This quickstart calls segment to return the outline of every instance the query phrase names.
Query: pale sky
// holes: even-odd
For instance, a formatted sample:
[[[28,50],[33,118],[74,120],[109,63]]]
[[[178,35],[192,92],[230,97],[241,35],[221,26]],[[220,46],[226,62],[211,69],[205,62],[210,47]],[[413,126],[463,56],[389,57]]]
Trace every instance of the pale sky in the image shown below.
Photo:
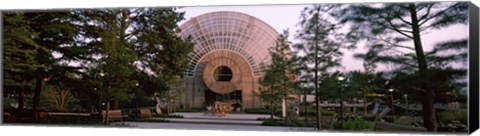
[[[299,28],[297,25],[300,20],[300,14],[304,7],[310,6],[312,5],[257,5],[253,6],[212,6],[184,7],[177,11],[185,11],[185,20],[179,23],[179,25],[183,23],[190,18],[198,16],[207,13],[217,11],[235,11],[245,13],[255,17],[265,22],[273,27],[276,31],[280,33],[285,29],[289,29],[291,39],[295,36],[293,36]],[[468,25],[456,25],[445,29],[433,31],[427,34],[422,35],[422,41],[424,46],[424,50],[427,51],[431,50],[433,45],[439,42],[446,41],[454,39],[460,39],[468,37]],[[366,52],[365,48],[360,45],[357,49],[352,51],[344,51],[344,57],[342,60],[342,64],[345,68],[346,71],[357,70],[363,70],[363,61],[355,59],[351,56],[355,53],[362,52]]]

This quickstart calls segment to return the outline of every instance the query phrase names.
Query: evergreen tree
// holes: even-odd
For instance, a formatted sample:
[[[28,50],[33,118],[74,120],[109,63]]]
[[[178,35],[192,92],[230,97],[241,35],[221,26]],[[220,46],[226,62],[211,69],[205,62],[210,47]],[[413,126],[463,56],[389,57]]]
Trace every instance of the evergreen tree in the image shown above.
[[[73,57],[77,55],[67,53],[74,48],[65,48],[65,45],[72,44],[75,33],[75,28],[67,21],[71,14],[68,12],[14,12],[12,13],[7,13],[6,20],[5,30],[8,34],[5,38],[5,54],[4,58],[6,71],[6,81],[13,81],[6,84],[6,87],[11,86],[18,86],[18,84],[23,84],[24,88],[20,90],[19,109],[24,107],[22,97],[29,88],[28,84],[33,84],[35,85],[32,107],[32,113],[31,113],[33,121],[37,121],[37,111],[39,106],[42,87],[45,78],[64,71],[74,71],[76,70],[66,65],[58,65],[61,60],[53,58],[53,53],[62,51],[65,56]],[[17,60],[20,58],[25,59],[20,62]],[[29,63],[27,68],[24,63]],[[29,82],[35,79],[34,83]],[[8,76],[12,74],[18,76]],[[17,23],[14,25],[10,23]],[[18,67],[23,65],[23,67]]]
[[[24,108],[24,101],[25,93],[29,91],[30,85],[30,81],[34,79],[34,72],[39,68],[44,66],[39,64],[36,60],[38,54],[37,50],[43,50],[43,51],[47,50],[32,39],[38,37],[38,32],[33,31],[30,25],[31,19],[27,18],[24,13],[20,12],[20,13],[4,13],[3,32],[3,62],[4,62],[3,66],[4,76],[3,74],[5,92],[14,93],[18,93],[18,108],[19,112],[23,112]]]
[[[355,28],[360,31],[363,37],[368,39],[372,48],[379,48],[380,50],[399,51],[402,49],[414,51],[416,60],[419,77],[422,79],[423,85],[430,84],[428,78],[428,63],[423,49],[421,36],[423,32],[435,29],[439,29],[460,23],[467,24],[468,4],[465,2],[432,2],[430,3],[391,3],[378,5],[370,4],[356,4],[349,6],[345,6],[344,9],[336,14],[341,23],[346,23],[350,22],[351,28]],[[428,131],[436,131],[436,125],[435,110],[433,106],[435,102],[434,97],[434,92],[425,86],[421,86],[425,98],[423,102],[424,120],[424,124]],[[413,41],[413,47],[401,44],[408,41]]]
[[[337,5],[315,5],[311,7],[307,7],[302,11],[300,24],[301,28],[296,37],[302,42],[294,46],[299,52],[305,54],[304,56],[299,56],[299,63],[303,63],[304,65],[299,67],[301,71],[301,80],[313,81],[313,84],[316,96],[317,114],[317,129],[321,129],[321,111],[319,106],[320,96],[319,84],[321,78],[319,74],[327,72],[332,68],[340,66],[340,61],[343,54],[339,49],[343,47],[351,47],[352,43],[348,39],[352,34],[343,34],[337,31],[339,27],[332,21],[332,17],[328,12],[336,8]]]
[[[295,63],[290,47],[291,44],[288,40],[288,32],[284,30],[284,33],[277,38],[275,46],[269,48],[269,53],[271,57],[271,64],[269,65],[265,75],[260,82],[262,86],[260,94],[260,98],[264,101],[270,103],[271,111],[271,119],[275,111],[275,104],[281,102],[283,98],[287,104],[287,110],[288,108],[288,96],[295,92],[296,78],[297,73],[296,72],[294,63]],[[284,120],[288,120],[288,116]]]
[[[106,108],[110,108],[110,101],[114,99],[125,101],[129,101],[134,95],[135,85],[141,79],[132,80],[135,74],[148,75],[152,78],[141,78],[146,79],[155,84],[172,80],[174,76],[183,74],[182,72],[186,65],[188,59],[187,55],[193,47],[193,44],[177,36],[178,29],[177,22],[183,19],[183,13],[178,13],[170,8],[133,8],[131,9],[110,9],[77,11],[76,14],[81,21],[82,19],[83,37],[89,40],[84,40],[87,47],[92,47],[94,62],[91,70],[106,73],[99,85],[102,89],[101,99],[106,100]],[[162,84],[166,90],[159,91],[168,91],[168,84]],[[162,88],[156,86],[153,88],[148,88],[157,90]],[[142,83],[143,88],[147,86]]]

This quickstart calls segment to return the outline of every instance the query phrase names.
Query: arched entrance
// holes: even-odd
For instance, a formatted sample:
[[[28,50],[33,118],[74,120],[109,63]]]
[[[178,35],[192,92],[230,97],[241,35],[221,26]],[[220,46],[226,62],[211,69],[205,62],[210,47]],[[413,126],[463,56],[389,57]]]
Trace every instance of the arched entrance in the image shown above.
[[[180,35],[184,38],[190,37],[195,44],[194,51],[189,54],[190,62],[185,73],[187,91],[182,96],[182,103],[188,107],[200,108],[211,105],[214,101],[227,101],[236,100],[242,103],[242,108],[254,108],[263,107],[264,105],[258,96],[260,86],[259,82],[263,75],[266,66],[270,64],[271,60],[268,49],[274,45],[278,34],[273,28],[264,22],[252,16],[240,12],[222,11],[205,14],[192,18],[179,27],[182,31]]]

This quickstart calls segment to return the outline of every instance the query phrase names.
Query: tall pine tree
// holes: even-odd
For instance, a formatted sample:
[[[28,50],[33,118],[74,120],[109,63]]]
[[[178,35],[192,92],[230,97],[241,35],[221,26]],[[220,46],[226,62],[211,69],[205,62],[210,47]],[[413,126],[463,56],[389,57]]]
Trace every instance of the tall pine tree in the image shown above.
[[[465,2],[430,2],[426,3],[392,3],[376,5],[370,4],[357,4],[346,6],[335,14],[342,23],[350,23],[351,27],[360,30],[365,38],[369,39],[369,43],[374,47],[390,51],[402,49],[414,51],[417,64],[418,73],[424,85],[430,84],[428,77],[428,64],[422,43],[421,35],[426,31],[443,28],[460,23],[467,23],[468,4]],[[425,86],[421,87],[425,98],[423,102],[424,124],[428,131],[436,131],[436,119],[435,110],[433,106],[435,102],[434,97],[434,91]],[[412,46],[401,44],[408,41],[413,42]]]

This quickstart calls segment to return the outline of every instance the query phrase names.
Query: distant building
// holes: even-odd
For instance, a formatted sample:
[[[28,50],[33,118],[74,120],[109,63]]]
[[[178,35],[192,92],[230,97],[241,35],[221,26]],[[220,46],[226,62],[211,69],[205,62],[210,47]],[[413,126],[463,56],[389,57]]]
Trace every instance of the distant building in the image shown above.
[[[189,54],[190,60],[186,73],[186,83],[187,91],[181,95],[180,103],[186,107],[193,108],[201,108],[207,105],[211,105],[215,101],[224,101],[235,100],[241,102],[243,108],[256,108],[264,106],[260,99],[256,94],[259,94],[259,80],[264,74],[265,67],[271,63],[270,56],[267,49],[274,46],[278,33],[270,26],[266,23],[252,16],[240,12],[219,11],[205,14],[192,18],[180,26],[182,38],[191,37],[195,44],[194,51]]]

